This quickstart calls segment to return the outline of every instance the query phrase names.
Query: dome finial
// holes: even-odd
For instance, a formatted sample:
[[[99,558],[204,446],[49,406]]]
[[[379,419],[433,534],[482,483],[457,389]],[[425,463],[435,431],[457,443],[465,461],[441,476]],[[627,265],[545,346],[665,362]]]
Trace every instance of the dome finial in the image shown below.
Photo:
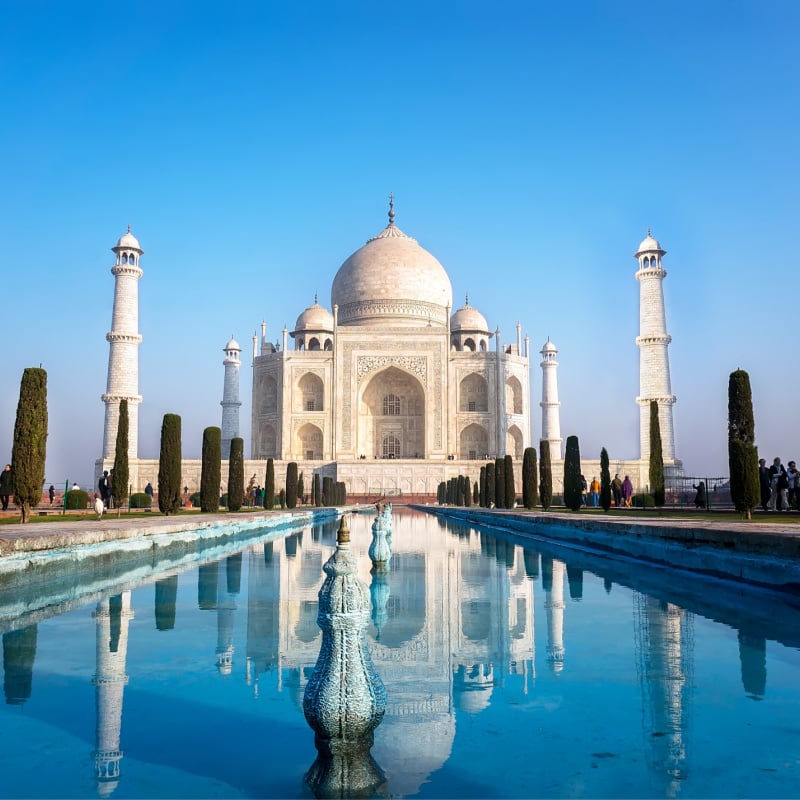
[[[129,223],[127,226],[127,233],[130,234],[131,232],[131,226]]]
[[[317,305],[318,303],[318,294],[315,290],[314,301],[314,305]]]
[[[650,237],[651,235],[651,230],[650,226],[648,226],[647,231],[647,236]]]
[[[337,534],[337,544],[342,545],[340,544],[349,543],[350,539],[350,534],[349,529],[347,526],[345,515],[341,517],[340,525]]]
[[[389,197],[389,213],[388,211],[389,223],[390,225],[394,225],[394,221],[395,215],[394,207],[393,192],[390,192]]]
[[[465,296],[465,306],[469,307],[469,300],[468,293],[466,293]]]

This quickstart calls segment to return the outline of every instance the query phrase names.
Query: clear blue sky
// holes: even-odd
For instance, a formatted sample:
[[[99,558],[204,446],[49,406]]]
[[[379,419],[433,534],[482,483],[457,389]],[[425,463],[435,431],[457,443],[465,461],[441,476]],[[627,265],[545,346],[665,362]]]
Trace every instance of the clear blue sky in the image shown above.
[[[690,475],[727,475],[727,380],[737,366],[750,372],[754,392],[757,443],[764,457],[798,458],[798,260],[794,246],[800,202],[799,2],[429,2],[79,2],[5,1],[0,29],[0,275],[2,362],[0,462],[9,459],[21,370],[41,364],[48,372],[50,423],[46,480],[88,482],[101,448],[113,285],[111,248],[130,222],[145,251],[140,289],[140,455],[156,457],[162,416],[169,411],[183,416],[184,456],[199,457],[203,427],[220,424],[224,344],[233,333],[244,347],[242,423],[249,455],[251,336],[264,318],[272,340],[318,295],[329,308],[331,282],[342,261],[386,225],[387,194],[395,192],[398,226],[434,254],[449,271],[457,307],[466,296],[510,342],[518,319],[532,343],[533,433],[539,440],[541,375],[538,352],[548,335],[559,348],[562,434],[578,434],[584,457],[638,455],[638,287],[632,255],[649,226],[666,250],[666,297],[677,451]]]

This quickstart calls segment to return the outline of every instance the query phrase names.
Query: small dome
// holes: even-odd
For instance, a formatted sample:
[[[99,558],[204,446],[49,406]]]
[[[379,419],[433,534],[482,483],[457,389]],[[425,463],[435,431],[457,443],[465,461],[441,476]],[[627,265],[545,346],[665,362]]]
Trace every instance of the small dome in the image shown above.
[[[662,248],[660,244],[655,238],[651,236],[649,229],[648,230],[648,235],[643,239],[638,248],[635,257],[638,257],[640,254],[648,252],[657,252],[663,255],[666,251]]]
[[[317,331],[332,332],[334,322],[333,315],[326,309],[318,303],[316,297],[313,305],[305,309],[298,317],[295,326],[295,332],[310,331]]]
[[[486,320],[478,310],[470,306],[467,298],[464,306],[457,310],[451,317],[451,331],[455,332],[459,331],[489,333],[488,325]]]
[[[129,250],[136,250],[140,252],[143,252],[137,239],[131,233],[129,224],[128,231],[120,237],[116,245],[112,250],[122,249]]]
[[[224,349],[225,351],[232,350],[241,351],[241,348],[239,344],[235,339],[236,338],[231,337],[227,343]]]
[[[541,353],[551,352],[557,352],[557,349],[553,342],[548,338],[543,347]]]

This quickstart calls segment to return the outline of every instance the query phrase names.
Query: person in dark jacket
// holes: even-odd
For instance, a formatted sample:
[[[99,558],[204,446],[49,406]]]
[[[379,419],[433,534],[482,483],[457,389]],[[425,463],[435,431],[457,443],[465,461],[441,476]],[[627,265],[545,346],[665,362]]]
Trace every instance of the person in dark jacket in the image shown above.
[[[762,458],[759,461],[759,474],[760,488],[761,504],[762,510],[767,511],[771,493],[771,484],[770,471],[766,464],[766,459]]]
[[[696,491],[694,502],[696,509],[705,509],[707,505],[706,485],[704,481],[699,481],[698,485],[693,485],[693,487]]]
[[[2,504],[2,510],[7,511],[8,509],[10,497],[13,493],[12,471],[10,464],[6,464],[2,472],[0,472],[0,501]]]

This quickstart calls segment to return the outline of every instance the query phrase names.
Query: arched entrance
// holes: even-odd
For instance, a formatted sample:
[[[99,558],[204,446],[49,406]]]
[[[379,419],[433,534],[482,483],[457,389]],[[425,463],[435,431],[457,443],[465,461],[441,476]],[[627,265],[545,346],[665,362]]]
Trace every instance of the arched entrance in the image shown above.
[[[423,458],[425,454],[425,397],[423,387],[415,377],[395,367],[390,367],[374,375],[363,390],[359,406],[357,448],[357,454],[370,458],[388,459],[407,458]]]

